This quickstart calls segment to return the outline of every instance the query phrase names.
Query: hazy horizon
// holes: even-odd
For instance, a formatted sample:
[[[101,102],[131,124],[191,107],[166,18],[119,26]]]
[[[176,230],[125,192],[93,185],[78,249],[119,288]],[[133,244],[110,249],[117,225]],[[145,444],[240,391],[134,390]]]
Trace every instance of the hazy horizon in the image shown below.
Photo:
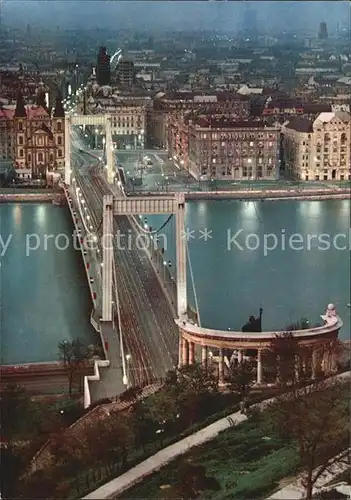
[[[190,1],[168,0],[163,1],[141,0],[137,1],[123,0],[115,2],[75,0],[60,1],[56,0],[23,1],[11,0],[2,0],[2,17],[5,25],[18,26],[30,24],[35,27],[44,25],[49,28],[59,25],[61,29],[83,27],[87,28],[126,29],[133,29],[141,31],[180,29],[197,31],[212,29],[226,32],[239,29],[243,21],[245,10],[250,9],[256,12],[257,23],[263,31],[292,29],[318,30],[318,26],[321,21],[326,21],[331,32],[336,29],[336,25],[345,26],[349,25],[349,3],[344,1],[253,1],[244,2],[238,1]]]

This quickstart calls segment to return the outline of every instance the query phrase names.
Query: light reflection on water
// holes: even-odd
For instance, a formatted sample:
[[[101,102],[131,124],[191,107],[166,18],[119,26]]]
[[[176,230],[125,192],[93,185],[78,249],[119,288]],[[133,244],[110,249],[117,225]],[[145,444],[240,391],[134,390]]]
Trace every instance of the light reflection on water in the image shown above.
[[[345,325],[341,332],[341,338],[348,338],[350,330],[350,309],[346,306],[350,302],[349,285],[350,268],[349,247],[343,251],[332,248],[323,251],[315,236],[326,232],[331,241],[336,234],[341,233],[346,237],[338,242],[343,246],[349,233],[350,209],[350,200],[314,201],[286,201],[240,202],[232,200],[222,201],[195,202],[187,204],[186,217],[186,226],[195,231],[196,238],[189,238],[189,246],[196,291],[203,326],[225,329],[240,329],[250,315],[257,313],[261,304],[264,309],[263,323],[266,330],[280,329],[303,316],[308,317],[311,323],[318,322],[328,303],[334,302]],[[278,248],[264,256],[262,245],[255,251],[241,250],[233,246],[228,250],[228,230],[232,236],[241,229],[239,243],[243,243],[250,233],[255,233],[262,243],[264,235],[275,234],[278,239]],[[175,264],[174,233],[174,217],[163,231],[169,240],[166,258],[171,260],[174,268]],[[289,249],[289,238],[296,233],[303,239],[300,250]],[[199,230],[206,228],[212,230],[212,238],[206,242],[199,238]],[[148,219],[155,230],[165,220],[161,215]],[[194,305],[192,285],[188,271],[188,287],[189,301]],[[282,242],[283,233],[285,237],[285,251]],[[308,248],[308,235],[311,235],[311,242]],[[249,240],[253,245],[256,235]]]
[[[73,229],[68,210],[49,204],[0,204],[1,233],[5,239],[12,233],[12,239],[8,249],[1,260],[1,363],[9,364],[27,362],[52,361],[57,359],[57,343],[62,340],[70,340],[79,336],[84,341],[89,343],[92,339],[92,329],[89,323],[91,304],[85,275],[80,253],[71,248],[66,251],[55,250],[54,245],[45,245],[44,235],[64,233],[70,236]],[[38,249],[26,256],[26,235],[38,235],[39,241]],[[36,246],[37,238],[32,236],[32,247]]]

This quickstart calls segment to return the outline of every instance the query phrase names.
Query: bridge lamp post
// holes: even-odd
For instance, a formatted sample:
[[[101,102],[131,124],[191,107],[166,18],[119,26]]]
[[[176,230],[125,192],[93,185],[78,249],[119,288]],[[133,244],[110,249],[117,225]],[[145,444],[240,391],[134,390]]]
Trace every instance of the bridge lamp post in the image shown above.
[[[95,149],[97,149],[97,139],[99,131],[97,128],[96,128],[94,132],[95,132]]]
[[[130,376],[129,378],[130,369],[130,365],[131,361],[132,358],[130,354],[127,354],[126,357],[127,364],[126,369],[126,373],[123,378],[123,382],[129,389],[130,384],[129,383]]]

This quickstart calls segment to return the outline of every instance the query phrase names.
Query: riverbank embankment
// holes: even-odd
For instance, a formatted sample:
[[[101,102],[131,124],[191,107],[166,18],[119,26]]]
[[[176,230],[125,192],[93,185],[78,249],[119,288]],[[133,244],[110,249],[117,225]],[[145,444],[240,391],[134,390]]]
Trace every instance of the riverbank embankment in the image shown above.
[[[0,203],[20,203],[33,202],[50,203],[60,201],[61,191],[50,189],[20,189],[16,190],[12,189],[0,189]]]
[[[244,200],[307,200],[316,201],[334,199],[351,199],[351,190],[342,188],[342,189],[333,190],[329,189],[317,190],[318,189],[290,190],[285,189],[277,190],[248,190],[226,191],[189,191],[185,193],[185,200],[227,200],[229,199]]]

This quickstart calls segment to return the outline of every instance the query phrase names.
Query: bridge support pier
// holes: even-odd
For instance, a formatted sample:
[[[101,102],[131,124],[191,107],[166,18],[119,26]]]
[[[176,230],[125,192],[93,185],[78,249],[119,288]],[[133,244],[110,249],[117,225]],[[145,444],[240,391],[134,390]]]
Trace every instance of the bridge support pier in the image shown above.
[[[65,119],[65,183],[70,185],[71,179],[71,125],[96,126],[105,126],[106,142],[107,175],[107,179],[109,183],[113,183],[115,175],[114,164],[114,156],[112,140],[111,121],[111,115],[105,114],[107,115],[82,115],[66,116]]]
[[[107,180],[109,184],[113,184],[115,176],[114,165],[114,155],[112,139],[111,122],[111,117],[109,114],[106,118],[105,128],[106,140],[106,149],[107,171]]]
[[[175,195],[176,199],[176,209],[175,213],[176,217],[176,247],[177,269],[177,308],[178,318],[181,320],[187,320],[187,298],[186,275],[186,254],[185,221],[185,200],[184,193],[178,193]]]
[[[70,185],[71,181],[71,136],[70,138],[71,132],[71,120],[69,116],[65,116],[65,161],[64,182],[68,185]]]
[[[113,260],[113,195],[108,195],[103,197],[103,241],[102,248],[103,254],[102,285],[102,321],[112,322],[112,280],[113,274],[112,270]]]

